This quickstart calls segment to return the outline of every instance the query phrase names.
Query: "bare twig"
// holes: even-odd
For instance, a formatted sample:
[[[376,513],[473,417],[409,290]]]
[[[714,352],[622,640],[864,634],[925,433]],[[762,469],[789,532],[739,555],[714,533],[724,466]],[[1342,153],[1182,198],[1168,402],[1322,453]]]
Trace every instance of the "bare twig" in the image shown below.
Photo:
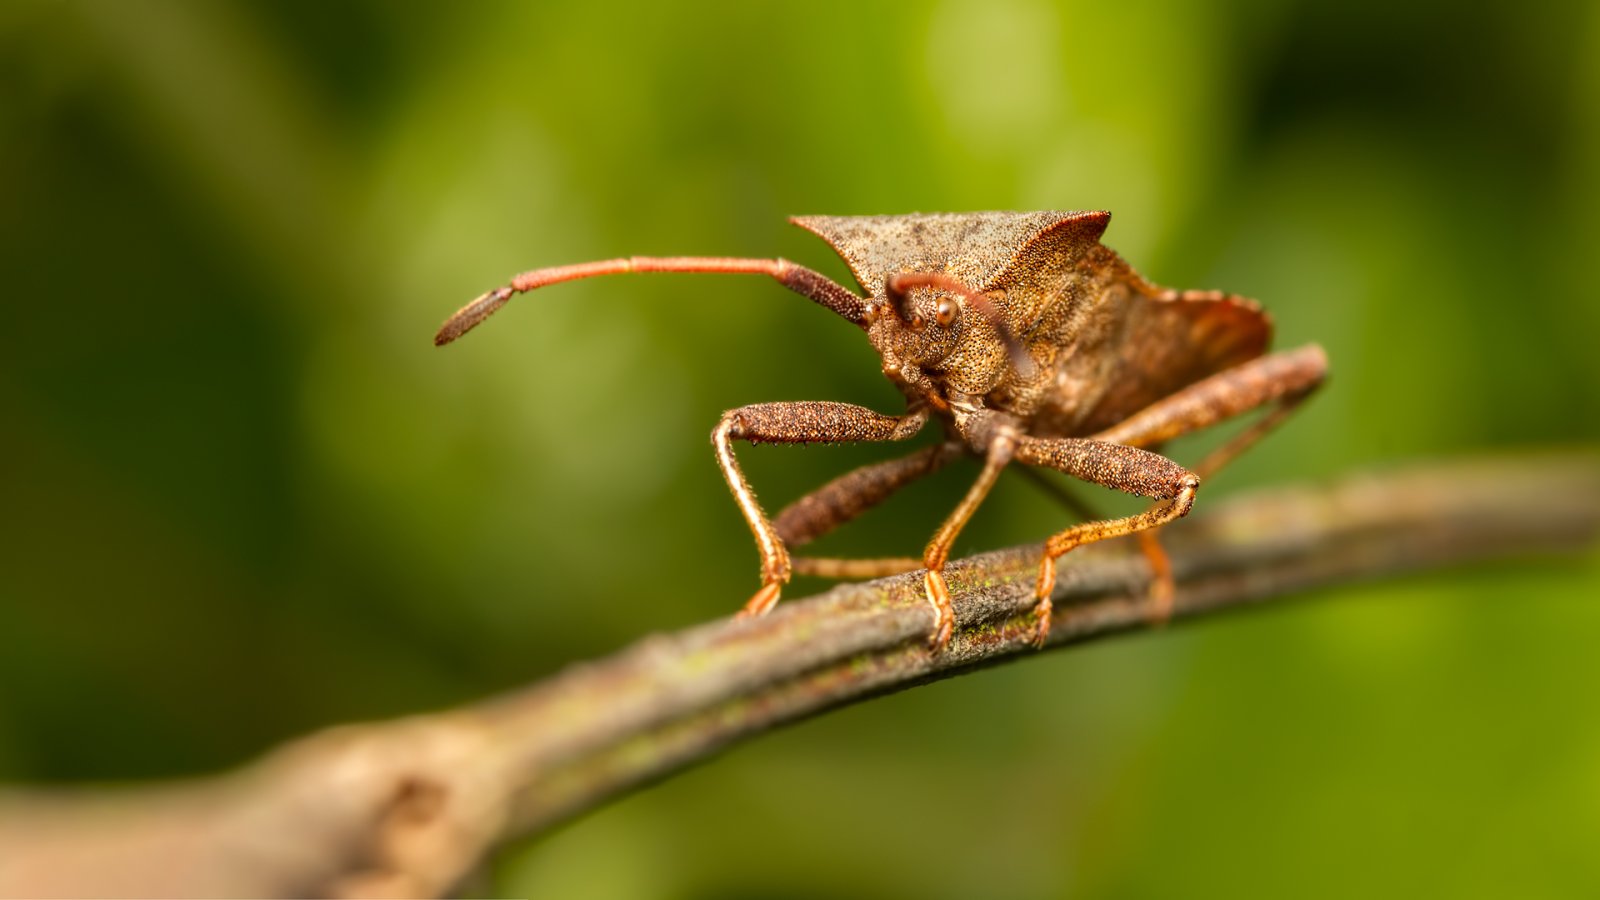
[[[1028,645],[1037,546],[975,556],[947,569],[960,629],[945,652],[933,656],[924,647],[930,614],[918,574],[847,586],[785,605],[761,619],[711,624],[647,639],[605,660],[578,666],[526,690],[455,711],[329,731],[286,747],[240,773],[178,786],[0,798],[0,894],[342,895],[436,895],[457,882],[500,840],[534,833],[717,752],[744,737],[850,702],[1035,653]],[[1600,529],[1600,459],[1587,452],[1453,464],[1350,479],[1330,487],[1278,489],[1219,504],[1165,534],[1177,582],[1174,616],[1184,618],[1335,584],[1463,562],[1588,548]],[[1056,587],[1052,647],[1148,626],[1148,570],[1136,552],[1100,545],[1073,552]],[[95,858],[93,870],[73,862]]]

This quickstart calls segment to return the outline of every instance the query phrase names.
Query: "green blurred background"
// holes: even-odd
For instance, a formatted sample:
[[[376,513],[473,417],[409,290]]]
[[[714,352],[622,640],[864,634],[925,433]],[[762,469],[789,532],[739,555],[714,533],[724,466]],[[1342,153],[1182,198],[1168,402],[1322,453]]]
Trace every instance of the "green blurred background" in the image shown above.
[[[726,615],[757,586],[756,553],[713,464],[706,435],[722,409],[766,399],[835,399],[898,408],[860,333],[760,278],[657,276],[575,283],[522,299],[462,344],[435,351],[431,332],[457,305],[521,268],[635,253],[787,256],[845,276],[825,245],[783,223],[788,214],[1056,208],[1113,209],[1108,240],[1156,282],[1259,296],[1277,317],[1281,345],[1322,341],[1334,379],[1301,416],[1208,487],[1207,496],[1408,460],[1600,437],[1600,309],[1592,270],[1600,216],[1600,7],[1590,4],[944,2],[761,4],[208,4],[12,2],[0,7],[0,510],[0,779],[30,782],[143,779],[215,771],[310,729],[449,705],[526,682],[649,633]],[[774,735],[501,856],[493,891],[573,897],[1568,896],[1600,889],[1599,563],[1593,556],[1406,580],[1044,657],[852,708]],[[951,472],[826,542],[849,554],[914,553],[972,475]],[[1020,479],[1003,485],[957,546],[958,554],[1040,538],[1064,517]],[[769,509],[884,449],[822,448],[745,454]]]

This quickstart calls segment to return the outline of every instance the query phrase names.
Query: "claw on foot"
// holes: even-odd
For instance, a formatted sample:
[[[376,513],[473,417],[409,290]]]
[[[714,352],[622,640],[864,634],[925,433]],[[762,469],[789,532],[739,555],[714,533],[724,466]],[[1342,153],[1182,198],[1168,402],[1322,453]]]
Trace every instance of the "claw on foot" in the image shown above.
[[[782,582],[765,583],[750,599],[742,609],[736,614],[734,618],[744,618],[764,615],[775,605],[779,598],[782,588]]]
[[[925,575],[926,596],[935,613],[935,622],[928,641],[929,649],[936,654],[942,651],[949,642],[953,634],[954,618],[952,603],[947,585],[941,573],[930,568]]]

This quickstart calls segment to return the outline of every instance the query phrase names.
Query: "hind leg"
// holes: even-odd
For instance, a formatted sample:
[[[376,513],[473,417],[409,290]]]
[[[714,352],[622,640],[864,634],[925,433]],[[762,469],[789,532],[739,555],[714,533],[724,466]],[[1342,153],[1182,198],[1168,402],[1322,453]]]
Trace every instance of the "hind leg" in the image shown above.
[[[1080,478],[1118,490],[1169,501],[1142,514],[1103,522],[1088,522],[1054,535],[1047,544],[1037,591],[1039,618],[1038,642],[1042,643],[1049,631],[1050,595],[1054,582],[1054,560],[1075,546],[1113,536],[1139,533],[1141,549],[1153,568],[1151,618],[1161,622],[1170,616],[1174,587],[1170,566],[1154,530],[1187,513],[1200,479],[1212,475],[1283,422],[1326,378],[1327,359],[1320,346],[1308,346],[1256,359],[1201,380],[1147,407],[1117,425],[1093,435],[1087,442],[1138,448],[1155,446],[1268,404],[1275,408],[1207,457],[1193,470],[1178,476],[1150,460],[1130,461],[1120,468],[1096,461],[1082,450],[1019,449],[1018,460],[1054,467]],[[1149,479],[1153,474],[1169,480],[1153,485]],[[1177,465],[1164,457],[1147,454],[1167,465]],[[1184,490],[1183,477],[1193,478],[1195,483]],[[1153,488],[1167,493],[1149,493]]]

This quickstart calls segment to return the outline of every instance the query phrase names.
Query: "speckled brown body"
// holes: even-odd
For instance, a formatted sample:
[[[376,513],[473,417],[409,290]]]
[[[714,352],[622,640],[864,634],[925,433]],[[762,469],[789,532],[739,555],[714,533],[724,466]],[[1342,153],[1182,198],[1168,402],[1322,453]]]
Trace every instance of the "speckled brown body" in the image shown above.
[[[882,359],[882,370],[907,396],[907,410],[898,416],[833,402],[760,403],[728,411],[712,433],[717,462],[762,554],[762,586],[743,611],[757,616],[771,608],[794,571],[837,577],[868,577],[924,567],[927,596],[936,614],[929,645],[936,651],[949,641],[955,621],[942,571],[955,539],[1005,467],[1013,462],[1055,469],[1073,477],[1163,502],[1141,514],[1071,526],[1046,541],[1037,588],[1038,642],[1049,629],[1056,558],[1083,543],[1136,533],[1153,567],[1153,616],[1165,616],[1172,577],[1153,530],[1188,513],[1203,475],[1215,471],[1278,424],[1324,377],[1327,359],[1316,345],[1265,357],[1271,323],[1254,302],[1223,293],[1163,290],[1148,283],[1100,241],[1110,214],[1090,211],[796,218],[792,221],[822,237],[843,257],[867,295],[863,298],[811,270],[780,259],[638,257],[534,270],[473,301],[444,323],[434,341],[448,344],[481,322],[518,293],[576,278],[628,272],[708,272],[765,274],[863,329]],[[981,474],[917,559],[793,559],[789,551],[841,525],[963,453],[982,458]],[[768,518],[738,464],[732,444],[905,440],[933,418],[944,422],[944,443],[845,474]],[[1153,451],[1169,439],[1271,403],[1273,409],[1191,470]]]
[[[1253,301],[1215,292],[1177,292],[1153,287],[1099,240],[1110,219],[1106,212],[1034,212],[852,217],[801,217],[794,222],[826,240],[846,261],[860,284],[880,302],[887,302],[885,287],[889,275],[941,270],[988,296],[1035,363],[1033,373],[1022,373],[1007,363],[995,326],[971,316],[950,334],[908,342],[903,329],[888,327],[868,331],[885,362],[917,365],[915,374],[903,367],[891,376],[913,400],[954,407],[948,418],[965,420],[974,408],[1008,413],[1032,436],[1074,437],[1091,434],[1196,381],[1260,355],[1270,342],[1270,322]],[[911,300],[927,309],[937,303],[940,291],[922,287]],[[925,313],[923,330],[938,330]]]

